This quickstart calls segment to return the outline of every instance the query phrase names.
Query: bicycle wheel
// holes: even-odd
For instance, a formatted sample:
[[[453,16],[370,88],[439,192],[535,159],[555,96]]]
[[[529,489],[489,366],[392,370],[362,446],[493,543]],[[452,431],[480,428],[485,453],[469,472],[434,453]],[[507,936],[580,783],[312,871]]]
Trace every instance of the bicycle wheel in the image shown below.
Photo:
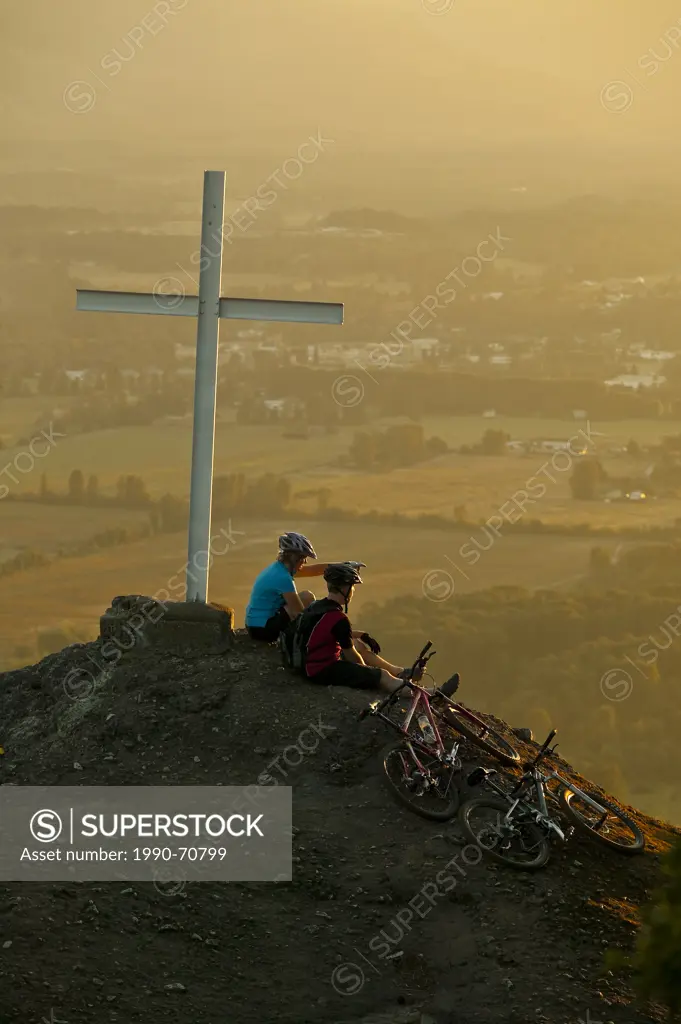
[[[394,796],[417,815],[432,820],[445,821],[455,816],[459,808],[460,796],[453,769],[419,751],[419,759],[425,771],[420,770],[406,742],[400,741],[384,749],[382,757],[384,779]]]
[[[567,818],[579,829],[595,838],[608,847],[630,855],[642,852],[645,846],[644,835],[635,823],[621,811],[613,805],[592,793],[585,792],[584,794],[563,787],[558,794],[558,801]],[[592,807],[582,796],[588,796],[598,804],[599,808]]]
[[[478,797],[465,802],[460,809],[459,818],[462,829],[474,845],[490,858],[520,870],[537,870],[545,866],[550,856],[550,846],[547,838],[536,824],[515,814],[509,822],[505,820],[510,805],[501,800],[490,797]]]
[[[476,745],[490,754],[501,763],[512,767],[518,764],[520,757],[514,747],[509,743],[496,731],[466,709],[464,714],[463,709],[457,711],[458,705],[449,706],[440,704],[436,713],[449,725]]]

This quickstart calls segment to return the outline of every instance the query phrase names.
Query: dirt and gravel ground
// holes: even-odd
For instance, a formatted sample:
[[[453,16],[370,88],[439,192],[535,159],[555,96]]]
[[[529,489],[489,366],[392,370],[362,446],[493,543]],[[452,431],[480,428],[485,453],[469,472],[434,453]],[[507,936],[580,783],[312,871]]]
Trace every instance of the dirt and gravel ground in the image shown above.
[[[367,694],[319,689],[284,672],[273,648],[258,648],[240,632],[232,654],[186,660],[134,650],[103,676],[88,677],[98,645],[75,645],[31,667],[0,676],[1,782],[24,785],[247,785],[266,772],[294,788],[294,874],[292,883],[0,883],[0,1024],[74,1024],[143,1021],[147,1024],[183,1019],[200,1024],[342,1024],[359,1021],[392,1024],[476,1024],[480,1022],[559,1024],[640,1024],[660,1017],[654,1007],[637,1007],[625,982],[602,967],[605,949],[631,947],[640,907],[658,881],[659,856],[674,833],[668,826],[636,814],[649,842],[645,855],[626,859],[575,835],[544,871],[527,876],[465,856],[452,825],[424,821],[392,802],[380,779],[377,754],[389,737],[378,722],[356,723],[356,712],[368,702]],[[457,881],[446,891],[431,888],[443,870]],[[470,763],[488,763],[467,746]],[[298,737],[307,731],[304,753]]]

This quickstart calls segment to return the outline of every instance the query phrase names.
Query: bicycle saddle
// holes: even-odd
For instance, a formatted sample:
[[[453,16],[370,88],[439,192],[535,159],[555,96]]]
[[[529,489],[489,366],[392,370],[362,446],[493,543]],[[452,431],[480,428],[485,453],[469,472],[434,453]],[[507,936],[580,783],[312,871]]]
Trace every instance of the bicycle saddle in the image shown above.
[[[439,691],[447,697],[451,697],[459,687],[460,679],[459,673],[457,672],[439,687]]]
[[[469,786],[476,786],[482,784],[488,776],[497,774],[496,770],[492,769],[489,769],[479,766],[472,771],[468,776],[466,781]]]

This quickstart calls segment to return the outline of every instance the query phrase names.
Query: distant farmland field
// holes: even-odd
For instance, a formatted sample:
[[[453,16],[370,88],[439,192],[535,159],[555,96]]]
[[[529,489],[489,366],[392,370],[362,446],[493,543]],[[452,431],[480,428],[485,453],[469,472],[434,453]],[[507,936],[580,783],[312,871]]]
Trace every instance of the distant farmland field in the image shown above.
[[[148,515],[143,512],[117,509],[51,505],[36,503],[5,501],[0,501],[0,564],[3,560],[2,547],[15,550],[29,548],[51,555],[63,546],[67,547],[109,529],[119,527],[132,527],[148,520]]]
[[[146,427],[129,427],[70,436],[58,440],[46,458],[36,461],[34,472],[16,476],[19,482],[11,487],[13,491],[38,490],[40,473],[45,472],[54,489],[64,489],[71,470],[80,469],[86,474],[96,474],[102,487],[111,489],[120,475],[135,474],[143,478],[152,494],[188,494],[192,443],[191,420]],[[251,477],[273,471],[280,475],[306,473],[321,465],[327,465],[350,446],[353,431],[348,429],[331,436],[318,432],[308,440],[283,439],[281,427],[249,427],[220,421],[216,427],[215,474],[242,472]],[[5,463],[10,462],[14,451],[0,452]]]
[[[0,398],[0,439],[8,448],[12,449],[16,442],[23,437],[31,437],[31,428],[37,420],[49,420],[54,410],[58,409],[66,410],[77,400],[72,397],[58,397],[46,395],[17,398]],[[0,449],[0,467],[4,466],[9,459],[3,459],[5,452]]]
[[[428,435],[439,435],[452,446],[472,443],[479,440],[487,429],[502,430],[508,433],[514,441],[536,438],[570,438],[582,430],[587,433],[587,422],[580,420],[528,418],[497,416],[490,418],[479,416],[424,417],[422,422]],[[666,435],[681,433],[681,420],[630,420],[604,421],[591,418],[590,427],[598,446],[623,445],[633,438],[642,443],[655,443]]]
[[[681,500],[669,498],[639,502],[574,501],[569,484],[571,466],[564,470],[566,460],[557,460],[558,471],[552,468],[550,453],[528,456],[507,455],[498,457],[446,455],[422,464],[385,473],[351,473],[320,469],[314,480],[298,481],[294,491],[294,505],[311,510],[316,510],[317,500],[312,491],[321,487],[329,488],[331,505],[363,511],[398,512],[406,514],[435,514],[451,519],[455,517],[455,508],[463,509],[466,521],[483,522],[493,515],[499,516],[503,505],[513,521],[537,519],[547,523],[580,524],[620,529],[672,524],[681,514]],[[614,476],[636,471],[633,463],[625,459],[602,459],[605,469]],[[542,496],[524,500],[522,492],[531,479],[535,485],[530,495],[540,494],[535,483],[543,484],[545,491]],[[516,494],[521,507],[506,505]],[[301,499],[295,497],[295,491],[301,492]]]
[[[546,462],[550,455],[491,457],[447,456],[403,470],[377,474],[354,474],[337,466],[338,458],[348,450],[357,428],[344,428],[332,436],[317,430],[307,440],[284,438],[282,426],[246,426],[220,420],[216,429],[215,474],[240,472],[252,477],[268,472],[289,476],[296,492],[329,486],[333,495],[332,503],[365,511],[372,508],[408,512],[434,512],[452,517],[454,506],[465,505],[472,518],[487,517],[516,492]],[[20,474],[12,491],[38,490],[40,473],[45,473],[54,489],[63,489],[73,468],[98,475],[102,488],[111,490],[121,474],[141,475],[153,496],[168,492],[180,495],[188,493],[191,456],[191,419],[181,421],[74,435],[59,439],[46,458],[36,461],[32,472]],[[640,507],[573,502],[568,485],[569,472],[558,472],[555,484],[546,478],[547,492],[537,504],[528,506],[527,516],[555,521],[593,521],[603,525],[670,521],[678,515],[677,504],[660,502]],[[486,429],[503,429],[515,439],[546,437],[570,438],[581,428],[576,421],[471,417],[436,417],[423,420],[426,436],[439,435],[453,448],[479,441]],[[653,420],[590,424],[596,435],[596,454],[613,445],[624,445],[632,437],[645,444],[659,440],[663,435],[681,432],[681,423]],[[634,468],[626,459],[603,459],[607,470],[620,476]],[[384,420],[360,429],[379,429],[399,420]],[[10,463],[16,449],[7,448],[0,456],[4,463]]]
[[[326,523],[304,523],[305,532],[311,536],[322,560],[358,559],[367,563],[364,586],[359,588],[353,607],[356,621],[365,602],[382,602],[396,594],[424,595],[424,577],[435,570],[459,593],[501,584],[539,588],[563,585],[587,569],[589,553],[595,542],[582,538],[527,537],[501,538],[470,568],[457,552],[465,537],[440,531]],[[0,582],[0,670],[15,662],[14,649],[23,645],[33,648],[40,628],[72,626],[82,635],[97,636],[98,619],[115,595],[133,593],[156,594],[183,571],[186,560],[186,535],[179,533],[121,547],[83,558],[62,560],[49,567],[21,573]],[[234,606],[237,623],[241,623],[254,575],[275,556],[276,537],[283,528],[298,524],[233,519],[232,524],[234,542],[223,556],[216,557],[212,571],[210,597]],[[321,595],[323,582],[308,581]],[[228,524],[214,523],[214,535]],[[216,551],[228,546],[217,537]],[[442,597],[441,587],[434,596]]]

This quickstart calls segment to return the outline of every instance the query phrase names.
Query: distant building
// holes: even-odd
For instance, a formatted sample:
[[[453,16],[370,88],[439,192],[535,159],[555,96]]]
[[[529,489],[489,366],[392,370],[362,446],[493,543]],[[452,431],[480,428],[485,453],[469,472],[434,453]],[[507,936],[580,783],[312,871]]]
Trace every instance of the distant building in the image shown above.
[[[642,349],[638,354],[639,358],[647,360],[662,361],[674,359],[677,353],[663,350]]]
[[[658,387],[666,382],[666,377],[650,373],[652,374],[623,374],[609,380],[604,381],[605,385],[611,387],[617,386],[630,388],[647,387]]]
[[[518,440],[513,440],[506,443],[506,447],[510,451],[528,454],[541,452],[552,453],[566,451],[573,456],[577,456],[586,454],[587,449],[582,445],[577,444],[573,438],[567,440],[559,439],[540,439]]]
[[[540,449],[547,452],[556,452],[569,450],[571,444],[570,440],[554,439],[544,439],[538,442]]]
[[[439,339],[433,338],[419,338],[410,342],[413,358],[418,359],[423,359],[426,354],[430,356],[439,346]]]

